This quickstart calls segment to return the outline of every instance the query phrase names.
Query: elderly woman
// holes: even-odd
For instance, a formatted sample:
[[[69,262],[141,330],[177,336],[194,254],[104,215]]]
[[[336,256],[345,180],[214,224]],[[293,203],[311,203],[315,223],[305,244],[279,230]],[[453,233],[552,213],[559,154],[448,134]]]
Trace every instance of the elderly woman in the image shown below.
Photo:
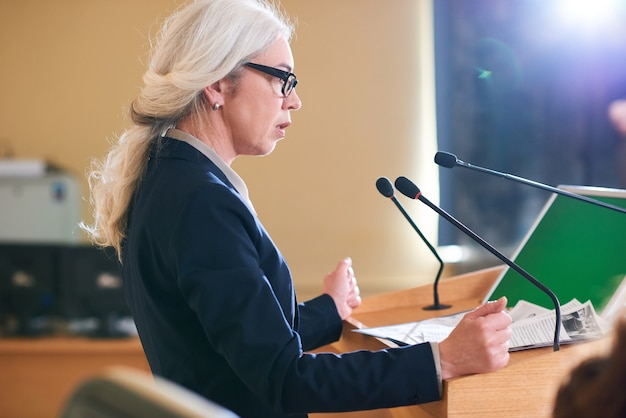
[[[229,166],[238,155],[269,155],[291,124],[291,113],[301,107],[289,41],[293,30],[289,22],[274,6],[259,0],[206,0],[193,3],[177,12],[165,23],[144,80],[145,86],[132,105],[131,115],[134,125],[121,136],[102,164],[94,168],[90,178],[96,223],[86,227],[97,244],[115,246],[122,262],[126,293],[152,372],[178,383],[246,417],[306,417],[308,412],[345,411],[410,405],[439,399],[441,379],[472,373],[495,371],[508,363],[509,316],[502,312],[506,300],[490,303],[468,314],[447,340],[375,352],[310,354],[306,351],[339,339],[343,322],[361,302],[350,259],[344,259],[323,280],[324,294],[306,303],[297,303],[289,268],[256,215],[243,180]]]

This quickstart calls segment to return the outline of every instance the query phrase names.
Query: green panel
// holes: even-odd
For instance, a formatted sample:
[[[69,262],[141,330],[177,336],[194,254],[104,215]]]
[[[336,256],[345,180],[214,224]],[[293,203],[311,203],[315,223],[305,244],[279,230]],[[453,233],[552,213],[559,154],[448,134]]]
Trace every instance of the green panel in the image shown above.
[[[562,305],[568,302],[575,297],[582,302],[590,300],[598,312],[602,310],[626,274],[626,214],[580,201],[558,194],[516,255],[514,261],[521,267],[553,291]],[[521,299],[550,308],[554,307],[550,298],[512,269],[508,268],[489,299],[496,299],[501,296],[506,295],[511,307]],[[617,206],[626,208],[626,198],[589,196]]]

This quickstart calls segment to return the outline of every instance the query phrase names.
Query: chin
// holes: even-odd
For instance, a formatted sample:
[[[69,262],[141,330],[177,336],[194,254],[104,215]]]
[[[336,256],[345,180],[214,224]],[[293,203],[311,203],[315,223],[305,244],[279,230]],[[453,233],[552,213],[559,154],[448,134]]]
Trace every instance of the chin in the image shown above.
[[[275,149],[275,146],[273,146],[270,148],[265,152],[259,155],[264,156],[270,155]]]
[[[268,145],[260,155],[266,156],[267,155],[271,154],[275,149],[277,145],[278,141],[279,141],[284,138],[282,138],[282,137],[275,140],[271,141]]]

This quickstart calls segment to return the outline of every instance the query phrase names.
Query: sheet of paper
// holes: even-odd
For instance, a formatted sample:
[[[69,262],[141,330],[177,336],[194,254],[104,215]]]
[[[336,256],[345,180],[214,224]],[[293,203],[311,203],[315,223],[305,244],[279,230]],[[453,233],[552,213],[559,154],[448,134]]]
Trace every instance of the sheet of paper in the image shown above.
[[[556,318],[555,311],[524,301],[520,301],[509,312],[513,320],[511,327],[513,334],[509,343],[511,351],[522,349],[551,345],[553,343]],[[440,342],[446,338],[467,312],[420,321],[379,327],[360,329],[353,331],[410,345],[426,342]],[[609,327],[606,321],[597,315],[590,301],[583,304],[574,299],[565,305],[561,306],[561,331],[559,337],[561,342],[566,343],[582,340],[597,339],[606,333]]]

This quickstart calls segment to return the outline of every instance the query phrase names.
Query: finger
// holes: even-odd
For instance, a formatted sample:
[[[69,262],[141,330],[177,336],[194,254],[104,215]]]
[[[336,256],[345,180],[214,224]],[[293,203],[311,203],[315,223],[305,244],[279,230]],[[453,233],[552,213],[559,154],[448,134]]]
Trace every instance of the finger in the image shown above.
[[[354,271],[352,267],[350,265],[347,269],[347,277],[350,279],[354,279]]]
[[[362,300],[360,296],[358,295],[353,298],[352,298],[348,301],[348,305],[353,309],[357,308],[361,304]]]
[[[340,260],[336,266],[334,273],[339,277],[349,277],[349,270],[351,267],[351,260],[349,257],[343,258],[345,259]]]
[[[509,359],[509,350],[508,352],[509,345],[507,340],[505,342],[492,345],[488,352],[488,360],[498,369],[504,366],[508,363]]]
[[[492,313],[485,316],[480,316],[469,319],[475,320],[480,319],[486,329],[490,329],[496,331],[504,330],[510,326],[512,322],[510,315],[504,311],[497,311],[499,312]]]
[[[342,265],[344,265],[346,269],[349,268],[351,268],[352,264],[352,261],[350,257],[345,257],[345,258],[341,260],[339,264]]]
[[[489,315],[495,313],[502,312],[506,308],[507,300],[504,296],[499,299],[495,301],[488,302],[469,313],[466,316],[470,318],[476,318]]]
[[[352,285],[354,286],[350,286],[350,288],[348,292],[348,296],[351,300],[360,296],[360,290],[358,286],[356,285]]]
[[[494,342],[504,345],[507,350],[508,350],[510,339],[512,335],[512,331],[508,328],[497,332],[494,337]]]
[[[511,317],[508,313],[504,311],[500,311],[500,312],[490,315],[489,319],[492,321],[492,326],[497,330],[503,330],[507,328],[511,325],[512,321]]]
[[[504,344],[508,343],[512,335],[512,331],[510,327],[507,326],[502,328],[491,328],[492,330],[486,336],[487,340],[492,344],[498,344],[496,345]],[[494,326],[491,323],[489,326],[490,327]]]
[[[510,359],[510,355],[507,347],[507,349],[495,355],[495,369],[497,370],[507,365]]]
[[[358,286],[356,278],[353,276],[348,278],[349,286],[352,289]]]

